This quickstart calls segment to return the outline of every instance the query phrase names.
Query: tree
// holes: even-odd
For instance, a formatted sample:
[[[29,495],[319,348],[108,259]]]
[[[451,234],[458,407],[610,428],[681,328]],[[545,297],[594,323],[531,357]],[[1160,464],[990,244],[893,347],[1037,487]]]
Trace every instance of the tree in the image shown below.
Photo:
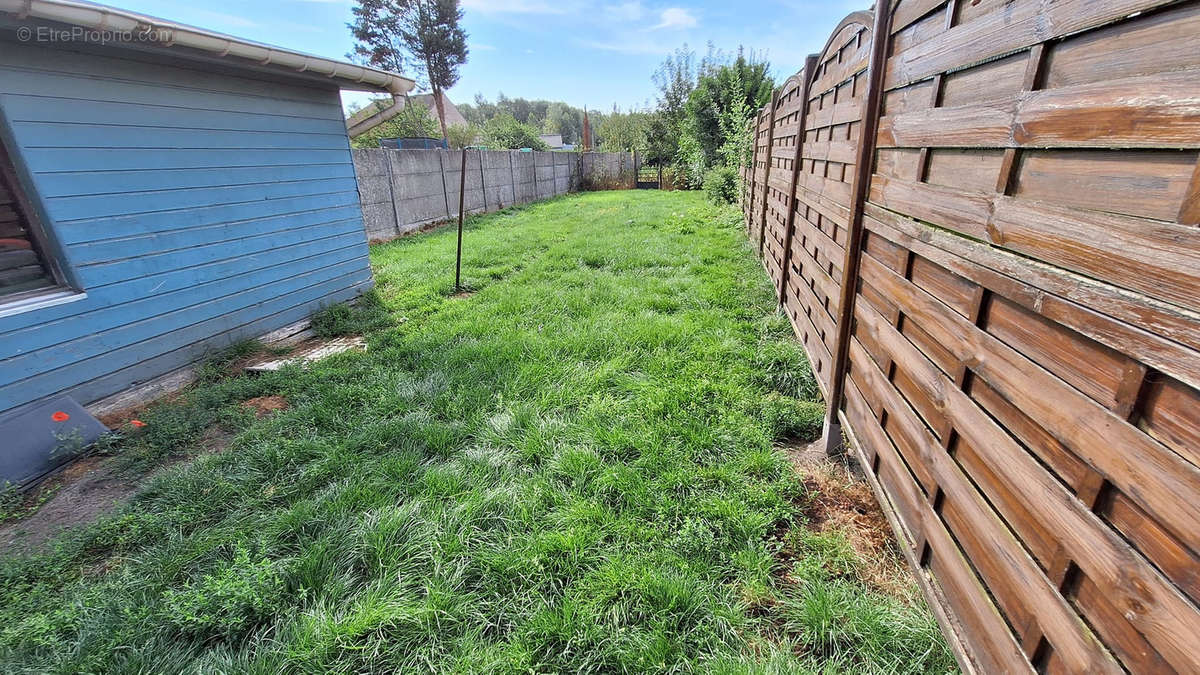
[[[490,102],[481,95],[476,94],[473,104],[460,104],[458,109],[469,122],[481,127],[489,120],[504,112],[510,113],[517,122],[530,125],[540,130],[544,134],[562,134],[564,143],[573,144],[579,143],[582,135],[583,111],[564,102],[538,99],[511,98],[500,92],[496,102]]]
[[[752,147],[753,137],[746,124],[756,111],[769,101],[774,84],[766,62],[740,48],[733,59],[710,46],[708,55],[694,68],[694,55],[684,47],[660,67],[654,78],[660,90],[659,106],[668,134],[673,136],[675,151],[674,164],[682,183],[697,187],[708,169],[716,166],[738,166]],[[687,94],[680,107],[680,99],[685,90]]]
[[[511,113],[504,112],[487,121],[482,129],[485,142],[490,148],[515,149],[530,148],[534,150],[547,150],[548,146],[539,138],[537,129],[529,125],[518,122]]]
[[[727,134],[735,127],[741,127],[752,114],[770,100],[773,82],[767,71],[767,64],[757,61],[752,51],[748,56],[740,47],[736,58],[719,65],[715,64],[701,73],[685,107],[690,123],[689,132],[695,134],[695,140],[703,153],[705,169],[722,160],[720,149],[728,139]],[[734,114],[742,119],[737,120],[729,119]]]
[[[610,152],[625,152],[637,150],[644,153],[648,146],[648,132],[650,124],[650,114],[645,112],[633,111],[625,113],[615,110],[607,116],[597,126],[598,133],[603,139],[598,145],[600,150]]]
[[[469,124],[455,124],[448,127],[448,141],[451,148],[456,149],[460,149],[473,145],[479,134],[479,129],[473,125]]]
[[[406,105],[393,117],[353,139],[350,144],[356,148],[378,148],[380,139],[391,138],[427,138],[436,137],[438,133],[438,124],[433,118],[428,107],[410,99]]]
[[[399,11],[396,0],[358,0],[352,10],[354,22],[347,25],[351,30],[356,42],[353,53],[347,56],[374,66],[399,73],[405,72],[405,46],[400,35],[399,22]]]
[[[449,138],[445,119],[444,92],[458,81],[458,68],[467,61],[466,32],[459,26],[462,16],[458,0],[358,0],[353,10],[355,21],[349,25],[356,41],[355,54],[372,65],[402,72],[405,54],[417,70],[419,79],[432,92],[443,139]]]
[[[684,111],[688,98],[696,84],[695,52],[685,43],[663,62],[651,77],[659,91],[657,105],[669,133],[677,134],[684,116]]]
[[[544,134],[560,134],[566,144],[576,143],[580,136],[582,119],[581,111],[573,108],[562,102],[553,102],[548,104],[544,120],[541,127]]]

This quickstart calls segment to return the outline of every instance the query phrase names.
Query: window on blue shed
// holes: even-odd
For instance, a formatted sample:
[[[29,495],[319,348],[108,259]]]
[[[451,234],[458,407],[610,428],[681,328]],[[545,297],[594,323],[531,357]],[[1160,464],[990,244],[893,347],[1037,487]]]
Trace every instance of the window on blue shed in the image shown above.
[[[6,148],[0,143],[0,302],[12,299],[18,295],[54,287],[56,282],[32,226],[32,219],[26,202],[18,184],[15,171]]]

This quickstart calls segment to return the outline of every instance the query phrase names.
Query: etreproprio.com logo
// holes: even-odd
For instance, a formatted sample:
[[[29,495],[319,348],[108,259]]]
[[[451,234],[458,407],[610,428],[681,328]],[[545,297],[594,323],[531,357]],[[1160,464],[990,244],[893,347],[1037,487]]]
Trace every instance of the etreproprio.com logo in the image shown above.
[[[92,29],[80,26],[65,28],[59,28],[44,26],[22,26],[16,29],[17,39],[22,42],[88,42],[92,43],[137,42],[169,43],[171,39],[170,31],[148,26],[130,30]]]

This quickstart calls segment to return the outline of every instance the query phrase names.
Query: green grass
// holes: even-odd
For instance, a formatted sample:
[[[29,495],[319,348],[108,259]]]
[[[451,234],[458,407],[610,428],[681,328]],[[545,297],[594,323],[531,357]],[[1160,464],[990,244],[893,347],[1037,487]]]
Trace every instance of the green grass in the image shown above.
[[[60,672],[943,672],[955,666],[927,610],[873,591],[846,572],[860,562],[838,541],[802,536],[806,491],[775,443],[817,436],[822,412],[806,362],[742,233],[737,211],[709,206],[697,193],[605,192],[575,196],[472,219],[465,237],[464,274],[472,295],[453,298],[454,232],[446,229],[373,248],[378,290],[354,308],[329,310],[318,316],[322,334],[366,331],[371,349],[259,377],[218,378],[220,360],[184,399],[147,410],[144,429],[127,430],[114,449],[141,464],[189,450],[214,425],[238,434],[227,451],[178,466],[155,478],[131,504],[94,526],[65,535],[42,556],[0,560],[0,672]],[[240,401],[267,394],[285,395],[292,407],[262,420],[249,415]],[[807,540],[813,556],[786,564],[778,549],[786,538]]]

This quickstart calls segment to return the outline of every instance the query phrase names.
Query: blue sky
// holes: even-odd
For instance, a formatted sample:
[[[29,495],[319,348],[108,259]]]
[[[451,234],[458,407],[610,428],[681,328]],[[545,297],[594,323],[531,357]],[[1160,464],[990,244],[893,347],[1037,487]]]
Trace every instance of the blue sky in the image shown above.
[[[651,73],[670,51],[686,43],[701,53],[710,40],[716,47],[732,52],[740,43],[765,54],[778,81],[800,69],[806,54],[820,50],[834,27],[848,12],[869,6],[870,0],[805,0],[746,2],[711,0],[700,2],[634,0],[462,0],[471,53],[450,96],[454,102],[471,102],[477,92],[492,100],[501,91],[511,97],[544,98],[596,109],[642,107],[654,100]],[[352,39],[345,24],[350,20],[352,0],[100,0],[108,4],[246,38],[339,59],[352,49]],[[343,94],[345,103],[366,98],[360,94]]]

